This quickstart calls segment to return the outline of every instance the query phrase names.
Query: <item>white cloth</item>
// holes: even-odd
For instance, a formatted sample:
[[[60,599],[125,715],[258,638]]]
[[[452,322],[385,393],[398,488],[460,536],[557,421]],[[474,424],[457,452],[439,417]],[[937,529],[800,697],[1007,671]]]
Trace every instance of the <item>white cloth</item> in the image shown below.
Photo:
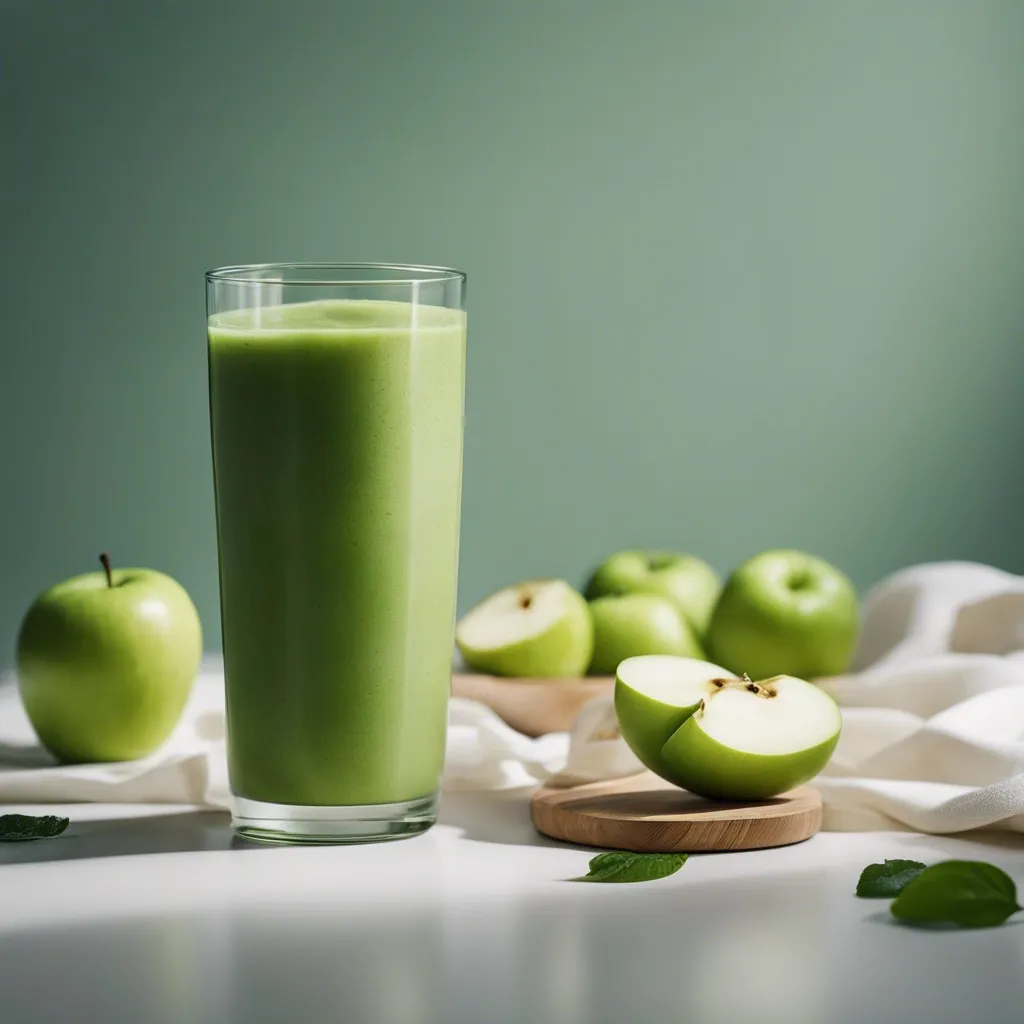
[[[863,604],[861,635],[850,674],[820,682],[843,707],[843,732],[833,761],[815,783],[825,802],[825,829],[898,829],[947,834],[988,827],[1024,833],[1024,579],[987,566],[952,562],[917,566],[894,574],[869,592]],[[149,758],[125,764],[58,766],[37,745],[13,685],[0,686],[0,803],[113,802],[179,803],[210,807],[229,806],[224,750],[223,679],[219,658],[207,658],[179,727],[165,746]],[[456,699],[451,704],[444,787],[448,789],[503,789],[529,787],[554,776],[565,782],[623,777],[641,768],[618,734],[611,700],[598,697],[582,710],[571,733],[530,739],[515,732],[482,704]]]
[[[136,761],[81,765],[59,765],[38,743],[20,702],[13,674],[0,682],[0,805],[22,803],[62,803],[75,802],[192,804],[200,807],[225,808],[230,806],[226,761],[222,663],[218,656],[206,656],[178,726],[166,744],[151,756]],[[453,699],[450,704],[448,746],[443,783],[449,789],[505,789],[535,786],[565,764],[570,739],[563,733],[531,739],[510,728],[488,708],[474,701]]]
[[[205,807],[228,807],[227,767],[225,758],[223,680],[219,658],[207,658],[204,663],[178,726],[167,743],[151,756],[136,761],[79,765],[60,765],[39,745],[22,707],[12,674],[0,686],[0,803],[67,803],[71,802],[192,804]]]
[[[823,794],[827,830],[902,829],[933,833],[954,833],[983,828],[1024,833],[1024,579],[984,565],[953,562],[919,566],[894,574],[869,592],[864,602],[862,632],[851,673],[821,683],[843,707],[843,731],[834,758],[815,784]]]

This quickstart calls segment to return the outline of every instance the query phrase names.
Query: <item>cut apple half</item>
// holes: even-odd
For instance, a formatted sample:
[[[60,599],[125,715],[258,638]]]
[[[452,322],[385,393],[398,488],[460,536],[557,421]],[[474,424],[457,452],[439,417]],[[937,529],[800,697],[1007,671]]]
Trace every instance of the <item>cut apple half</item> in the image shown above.
[[[585,673],[593,650],[593,629],[589,610],[583,597],[564,580],[526,581],[496,592],[466,614],[456,626],[456,643],[468,666],[475,670],[498,675],[539,678],[581,676]]]
[[[662,759],[661,752],[664,745],[683,723],[697,711],[707,691],[708,680],[715,678],[736,679],[734,675],[722,667],[703,660],[669,655],[648,655],[625,659],[618,665],[614,695],[614,703],[623,737],[640,761],[648,768],[668,780],[672,770]]]
[[[615,703],[623,738],[645,766],[672,783],[705,797],[727,800],[763,799],[778,795],[813,778],[826,766],[839,738],[842,717],[833,699],[811,683],[785,675],[761,681],[739,678],[711,663],[664,656],[629,658],[619,666],[615,691]]]

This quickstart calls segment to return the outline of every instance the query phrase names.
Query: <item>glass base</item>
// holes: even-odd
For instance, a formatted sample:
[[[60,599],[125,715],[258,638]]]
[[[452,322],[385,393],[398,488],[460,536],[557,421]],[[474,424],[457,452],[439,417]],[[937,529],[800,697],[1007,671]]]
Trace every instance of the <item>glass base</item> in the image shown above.
[[[421,833],[433,825],[436,819],[439,795],[436,791],[428,796],[409,801],[384,804],[335,806],[307,806],[267,803],[234,796],[232,826],[237,834],[247,839],[274,844],[353,844],[402,839]]]

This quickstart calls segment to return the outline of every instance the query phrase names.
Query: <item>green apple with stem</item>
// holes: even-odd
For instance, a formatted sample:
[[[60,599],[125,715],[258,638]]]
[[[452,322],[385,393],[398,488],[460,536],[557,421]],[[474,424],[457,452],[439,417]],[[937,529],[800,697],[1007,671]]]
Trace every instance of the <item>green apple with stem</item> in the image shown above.
[[[702,659],[704,654],[689,622],[669,599],[652,594],[635,593],[601,597],[591,601],[589,605],[594,627],[594,650],[589,669],[590,675],[614,675],[619,663],[629,657],[653,654],[670,654]]]
[[[527,581],[498,591],[467,612],[456,625],[456,644],[468,667],[476,671],[502,676],[544,678],[583,676],[590,662],[593,649],[593,627],[590,613],[584,598],[564,579]]]
[[[198,613],[184,588],[168,575],[142,568],[112,569],[108,554],[100,555],[104,571],[75,576],[44,591],[31,605],[21,625],[16,642],[17,679],[24,708],[42,744],[61,761],[74,763],[133,760],[151,753],[169,737],[180,717],[194,681],[202,652],[202,636]]]
[[[665,656],[627,658],[618,669],[613,697],[622,736],[639,760],[665,780],[706,798],[735,801],[768,799],[806,782],[824,770],[838,742],[842,722],[837,704],[819,688],[802,679],[781,675],[760,681],[734,675],[709,662]]]
[[[611,556],[595,570],[585,589],[585,596],[590,600],[611,594],[646,593],[666,597],[678,607],[700,639],[705,634],[722,583],[715,570],[706,562],[692,555],[664,550],[637,550],[620,552]]]
[[[745,673],[755,679],[789,674],[806,680],[843,673],[852,655],[858,631],[858,602],[854,585],[841,571],[819,558],[798,551],[773,549],[751,558],[732,573],[715,608],[708,631],[706,644],[709,657],[737,673]]]

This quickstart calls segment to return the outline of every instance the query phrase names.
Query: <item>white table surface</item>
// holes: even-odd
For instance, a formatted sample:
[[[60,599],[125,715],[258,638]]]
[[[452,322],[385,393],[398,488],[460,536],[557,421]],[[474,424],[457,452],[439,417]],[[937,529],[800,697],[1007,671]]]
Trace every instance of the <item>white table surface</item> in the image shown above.
[[[897,833],[822,834],[798,846],[768,851],[692,857],[677,875],[652,883],[619,886],[570,883],[595,852],[546,841],[532,831],[524,795],[450,794],[444,799],[441,824],[416,839],[360,847],[282,848],[258,846],[233,839],[225,815],[182,808],[89,806],[6,808],[29,813],[68,813],[74,821],[66,835],[53,841],[0,845],[0,1020],[5,1024],[36,1022],[187,1024],[207,1022],[333,1022],[387,1024],[629,1024],[758,1022],[762,1024],[903,1024],[1024,1020],[1024,919],[990,930],[927,932],[893,923],[886,901],[860,901],[851,894],[862,866],[887,857],[989,859],[1024,882],[1024,840],[1006,839],[981,842]]]

